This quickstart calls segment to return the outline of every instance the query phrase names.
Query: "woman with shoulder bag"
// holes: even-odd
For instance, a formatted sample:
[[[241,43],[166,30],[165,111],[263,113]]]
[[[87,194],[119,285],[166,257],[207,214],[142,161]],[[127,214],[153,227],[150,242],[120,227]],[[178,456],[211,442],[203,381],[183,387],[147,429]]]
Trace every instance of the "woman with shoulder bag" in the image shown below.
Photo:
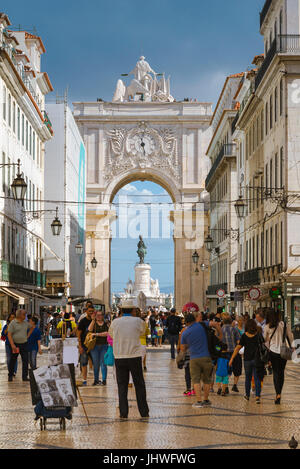
[[[89,332],[92,333],[94,338],[96,338],[96,342],[94,348],[92,348],[90,352],[92,357],[94,372],[94,381],[93,385],[106,385],[107,373],[107,367],[104,362],[104,357],[107,351],[108,346],[107,342],[108,330],[108,326],[104,320],[104,312],[97,311],[95,316],[92,321],[88,329]],[[100,367],[102,374],[102,382],[99,381],[99,377]]]
[[[289,350],[291,351],[290,356],[292,352],[291,344],[294,342],[294,338],[289,325],[281,320],[281,313],[277,312],[273,309],[270,309],[267,316],[267,323],[264,332],[264,337],[266,345],[269,347],[269,357],[273,370],[273,380],[276,393],[275,404],[278,405],[281,403],[281,395],[284,383],[284,374],[287,361],[289,357]],[[289,346],[288,348],[286,343],[287,341]]]

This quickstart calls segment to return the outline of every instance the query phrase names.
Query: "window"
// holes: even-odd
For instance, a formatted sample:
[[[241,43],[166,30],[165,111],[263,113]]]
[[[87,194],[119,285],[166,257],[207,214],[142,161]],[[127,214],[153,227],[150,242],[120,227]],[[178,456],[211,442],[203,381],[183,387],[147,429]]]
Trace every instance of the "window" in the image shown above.
[[[31,156],[32,154],[32,128],[30,125],[29,130],[29,152]]]
[[[270,99],[270,129],[272,129],[273,125],[273,97],[271,94]]]
[[[6,171],[5,166],[2,166],[2,189],[5,194],[6,186]],[[6,159],[5,153],[3,151],[2,156],[2,164],[5,165]]]
[[[269,184],[269,180],[268,177],[269,179],[268,166],[268,162],[265,166],[265,189],[267,194],[268,190]]]
[[[24,114],[22,114],[22,144],[24,147],[25,137],[25,121]]]
[[[277,114],[278,108],[277,104],[278,98],[278,93],[277,86],[275,87],[274,98],[274,119],[276,124],[277,120]]]
[[[269,245],[268,240],[269,236],[269,232],[270,231],[266,230],[265,235],[265,266],[268,267],[269,265]]]
[[[274,170],[275,178],[275,185],[274,183],[275,191],[278,187],[278,153],[276,153],[275,156],[275,166]]]
[[[274,251],[275,258],[274,260],[276,266],[278,263],[278,246],[279,248],[278,243],[278,224],[276,224],[275,227],[275,240]]]
[[[273,227],[271,227],[270,230],[270,265],[273,265]]]
[[[273,182],[273,160],[271,157],[270,164],[270,194],[272,194]]]
[[[6,120],[7,114],[7,103],[6,99],[7,99],[6,87],[4,85],[3,88],[3,119]]]
[[[283,265],[284,260],[283,257],[283,222],[281,222],[280,225],[280,254],[281,264]]]
[[[35,160],[36,146],[36,142],[35,133],[33,130],[33,153],[32,151],[33,156],[33,160]]]
[[[8,123],[11,128],[11,96],[9,93],[8,98]]]
[[[285,181],[284,174],[284,157],[283,146],[280,151],[280,188],[283,189],[284,187],[284,179]]]
[[[261,142],[263,141],[264,137],[264,112],[262,109],[261,114]]]
[[[16,105],[14,101],[13,104],[13,123],[12,121],[13,125],[13,131],[15,134],[16,130]]]
[[[259,235],[256,235],[256,267],[259,267]]]
[[[10,158],[8,158],[7,161],[8,166],[7,167],[7,183],[8,195],[10,195],[11,178],[11,173]]]
[[[28,132],[28,122],[26,119],[26,150],[27,152],[29,147],[28,143],[29,145]]]
[[[280,84],[280,99],[279,97],[280,101],[280,116],[282,116],[283,112],[283,79],[281,79]]]
[[[6,232],[5,234],[6,227],[5,223],[2,223],[1,230],[1,244],[2,250],[1,255],[2,253],[2,259],[6,260]]]
[[[265,133],[267,136],[268,132],[268,103],[266,103],[265,110]]]
[[[8,233],[7,231],[7,258],[10,263],[11,260],[11,247],[10,249],[11,243],[11,229],[9,225],[7,228]]]
[[[17,115],[17,135],[19,141],[20,139],[20,109],[18,106]]]

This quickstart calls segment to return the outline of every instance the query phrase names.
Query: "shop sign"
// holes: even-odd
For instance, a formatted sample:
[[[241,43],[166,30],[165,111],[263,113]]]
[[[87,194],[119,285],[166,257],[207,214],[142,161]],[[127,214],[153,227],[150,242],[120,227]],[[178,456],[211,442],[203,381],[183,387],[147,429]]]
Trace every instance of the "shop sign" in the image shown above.
[[[251,288],[248,293],[249,299],[253,301],[257,301],[260,297],[261,295],[261,291],[257,288],[253,287],[255,288]]]

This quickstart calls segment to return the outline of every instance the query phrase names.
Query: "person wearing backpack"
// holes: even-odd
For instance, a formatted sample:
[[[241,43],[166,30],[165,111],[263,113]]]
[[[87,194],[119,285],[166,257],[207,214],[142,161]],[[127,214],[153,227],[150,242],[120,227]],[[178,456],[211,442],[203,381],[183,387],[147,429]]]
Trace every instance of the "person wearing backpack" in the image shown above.
[[[182,324],[180,319],[176,314],[176,309],[172,307],[169,317],[167,318],[166,325],[168,332],[168,339],[171,346],[171,358],[175,360],[175,347],[177,346],[179,338],[179,334],[182,328]]]
[[[212,406],[209,397],[213,368],[212,358],[209,351],[208,340],[208,336],[205,327],[201,323],[196,321],[194,314],[188,313],[186,317],[186,323],[187,329],[182,333],[180,351],[186,353],[189,349],[190,359],[190,364],[191,380],[194,386],[194,389],[196,394],[197,402],[193,404],[193,407],[198,408]],[[204,392],[204,399],[202,402],[201,382],[203,382]]]
[[[59,313],[55,312],[53,315],[53,317],[49,323],[48,325],[48,329],[50,333],[52,339],[56,339],[61,337],[60,332],[57,328],[58,325],[60,321]]]
[[[274,386],[276,394],[275,400],[275,404],[278,405],[281,403],[281,395],[284,383],[284,377],[287,360],[281,356],[282,346],[288,342],[290,349],[293,343],[294,338],[289,325],[281,320],[281,313],[270,308],[267,313],[266,324],[264,331],[264,339],[266,344],[269,349],[269,359],[272,365]]]
[[[223,342],[226,343],[228,352],[230,356],[230,358],[239,342],[241,336],[239,332],[236,328],[232,326],[232,319],[230,315],[226,314],[223,318],[223,324],[222,328],[223,338]],[[234,383],[231,391],[238,393],[239,391],[237,387],[238,382],[240,377],[242,373],[242,359],[240,354],[237,354],[233,362],[232,370],[234,377]],[[227,385],[225,393],[229,395],[229,389]]]

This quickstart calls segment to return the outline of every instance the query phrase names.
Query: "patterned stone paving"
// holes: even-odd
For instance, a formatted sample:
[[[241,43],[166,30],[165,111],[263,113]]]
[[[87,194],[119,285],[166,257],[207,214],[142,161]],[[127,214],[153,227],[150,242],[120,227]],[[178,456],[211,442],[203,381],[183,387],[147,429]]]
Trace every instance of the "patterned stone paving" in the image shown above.
[[[79,448],[86,449],[97,448],[144,449],[245,448],[273,449],[287,448],[287,443],[293,434],[300,440],[300,398],[299,365],[289,364],[287,371],[282,406],[275,406],[272,377],[266,377],[261,406],[255,405],[254,398],[248,403],[243,400],[243,377],[240,384],[240,394],[223,397],[212,394],[211,399],[213,404],[211,408],[193,409],[192,404],[196,399],[181,395],[185,389],[184,372],[177,369],[175,361],[171,361],[168,349],[149,350],[148,354],[148,371],[146,375],[147,392],[150,410],[150,418],[148,422],[141,421],[136,405],[134,389],[129,389],[130,409],[128,421],[120,421],[118,417],[116,388],[110,368],[107,387],[92,387],[80,388],[91,423],[88,427],[81,405],[74,409],[73,422],[67,422],[66,432],[60,431],[57,424],[51,425],[46,432],[41,432],[38,425],[34,425],[29,385],[21,381],[20,372],[13,383],[8,383],[6,368],[2,365],[0,371],[0,448],[55,448]],[[46,361],[46,354],[38,360],[40,365]],[[92,384],[93,376],[89,374],[89,384]]]

